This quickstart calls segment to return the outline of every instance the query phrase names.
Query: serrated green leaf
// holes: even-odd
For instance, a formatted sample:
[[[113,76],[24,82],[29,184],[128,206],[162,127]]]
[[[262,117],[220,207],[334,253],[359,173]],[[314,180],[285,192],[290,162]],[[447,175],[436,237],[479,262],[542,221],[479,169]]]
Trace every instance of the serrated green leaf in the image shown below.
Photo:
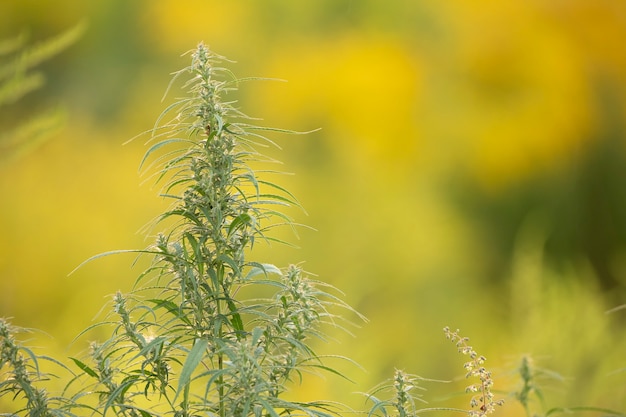
[[[236,231],[252,221],[252,217],[246,213],[243,213],[239,215],[234,219],[233,220],[229,226],[227,234],[229,237]]]
[[[179,143],[190,142],[189,140],[177,138],[172,138],[174,139],[169,139],[163,140],[151,146],[145,154],[143,158],[140,163],[139,168],[141,170],[145,162],[150,155],[157,150],[166,145],[173,143]]]
[[[180,310],[179,305],[169,300],[159,299],[149,299],[147,301],[155,304],[155,308],[164,308],[170,313],[188,325],[191,325],[191,323],[187,317],[183,314],[182,314]]]
[[[279,268],[271,264],[265,263],[251,262],[247,264],[252,267],[243,280],[248,280],[258,275],[263,274],[266,276],[271,274],[282,275],[282,273]]]
[[[109,394],[109,398],[104,407],[102,412],[102,416],[104,417],[109,408],[116,402],[117,402],[119,397],[123,399],[124,394],[130,389],[137,380],[137,377],[132,376],[125,379],[113,392]]]
[[[239,267],[235,261],[230,257],[224,254],[222,254],[217,257],[217,261],[218,260],[228,265],[229,265],[232,270],[236,275],[240,275],[240,272]]]
[[[21,346],[20,349],[21,350],[27,353],[30,357],[34,364],[37,375],[39,376],[40,372],[39,369],[39,365],[37,356],[28,348],[24,346]]]
[[[140,356],[147,356],[148,353],[154,348],[163,343],[166,339],[167,338],[161,337],[160,336],[155,338],[145,345],[133,358],[134,359]]]
[[[272,417],[279,417],[279,415],[274,409],[268,402],[261,398],[259,398],[258,401],[264,408]]]
[[[228,299],[227,302],[232,317],[230,321],[233,327],[236,331],[243,332],[244,330],[243,322],[236,306],[232,299]]]
[[[204,357],[207,348],[209,343],[209,340],[205,338],[196,339],[195,343],[188,355],[182,368],[176,393],[174,400],[175,402],[182,389],[186,387],[189,383],[192,375],[195,370]]]
[[[98,374],[92,369],[84,363],[76,358],[70,357],[69,359],[73,361],[78,367],[90,376],[91,376],[97,379],[99,378]]]

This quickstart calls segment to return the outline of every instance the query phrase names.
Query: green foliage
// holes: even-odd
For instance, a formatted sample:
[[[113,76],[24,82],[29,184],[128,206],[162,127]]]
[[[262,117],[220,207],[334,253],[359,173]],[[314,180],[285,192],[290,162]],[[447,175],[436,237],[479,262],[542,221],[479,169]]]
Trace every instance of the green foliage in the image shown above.
[[[412,393],[416,389],[424,389],[417,384],[424,378],[407,374],[401,370],[396,370],[392,381],[388,381],[379,385],[366,394],[369,401],[374,402],[370,410],[368,416],[379,415],[386,417],[390,415],[392,409],[399,417],[405,417],[417,414],[416,401],[423,401],[419,395]],[[386,399],[378,398],[380,393],[384,393],[391,398]]]
[[[276,172],[255,168],[275,161],[258,152],[258,148],[274,144],[262,134],[270,129],[254,126],[229,97],[242,81],[221,65],[225,60],[201,44],[191,53],[191,65],[175,74],[174,79],[184,78],[185,95],[166,108],[151,131],[150,146],[142,162],[162,186],[162,195],[173,203],[153,224],[165,229],[146,250],[114,251],[93,257],[131,252],[152,258],[149,268],[138,276],[130,293],[116,292],[106,318],[83,331],[82,336],[99,327],[109,331],[107,340],[91,342],[86,357],[71,357],[72,369],[51,360],[71,376],[60,396],[51,396],[43,386],[51,376],[40,371],[40,361],[52,359],[38,355],[15,339],[15,335],[24,331],[0,319],[0,396],[14,396],[18,410],[4,415],[52,416],[109,415],[132,417],[164,416],[187,417],[203,415],[225,417],[299,415],[327,417],[349,411],[345,405],[320,400],[304,402],[285,398],[290,384],[301,381],[306,373],[325,373],[347,378],[313,350],[311,341],[328,339],[325,328],[343,328],[343,313],[363,318],[338,297],[333,287],[313,279],[298,264],[281,267],[251,258],[256,243],[283,243],[270,233],[278,226],[296,226],[284,210],[300,204],[290,192],[264,177]],[[373,403],[367,416],[413,417],[427,411],[455,412],[480,417],[494,413],[504,400],[494,398],[492,373],[484,365],[486,359],[468,344],[469,339],[446,327],[444,333],[469,360],[464,365],[466,377],[476,380],[468,388],[470,410],[438,407],[419,408],[421,383],[429,380],[397,370],[391,380],[377,386],[365,397]],[[616,415],[622,414],[595,407],[552,408],[541,415],[532,411],[531,397],[542,398],[538,377],[549,374],[534,367],[526,356],[519,367],[521,386],[513,395],[529,417],[572,411],[591,411]]]
[[[48,395],[47,391],[39,386],[55,376],[41,371],[40,361],[49,361],[66,370],[65,366],[53,359],[46,356],[38,355],[15,338],[17,334],[30,333],[31,330],[12,326],[6,319],[0,318],[0,397],[11,396],[16,409],[12,414],[0,413],[0,415],[26,415],[35,417],[60,416],[67,415],[62,411],[67,400],[62,397],[52,397]]]
[[[0,383],[0,395],[10,393],[22,395],[27,402],[26,409],[35,413],[45,414],[48,407],[48,400],[46,394],[42,391],[34,387],[34,382],[42,378],[40,372],[37,358],[32,351],[18,344],[13,335],[20,330],[13,327],[3,319],[0,322],[0,339],[2,343],[0,354],[0,369],[4,369],[6,365],[9,366],[9,376]]]
[[[15,38],[0,40],[0,108],[13,105],[28,94],[41,88],[45,82],[44,74],[34,69],[41,63],[55,56],[75,42],[80,37],[84,30],[85,24],[79,24],[58,35],[32,46],[26,46],[26,37],[23,33]],[[50,132],[60,126],[63,120],[63,112],[57,108],[43,111],[24,120],[7,127],[12,120],[5,116],[5,126],[0,133],[0,164],[24,153],[35,146],[39,145],[48,137]]]
[[[518,369],[521,385],[519,390],[513,393],[514,398],[523,406],[527,417],[547,417],[554,414],[568,414],[580,412],[595,412],[607,416],[621,416],[625,414],[609,409],[600,407],[584,406],[562,407],[554,407],[546,409],[542,386],[545,380],[553,380],[562,381],[564,377],[553,371],[537,367],[531,357],[527,356],[523,356]],[[538,405],[532,400],[536,400],[540,403]]]
[[[81,406],[120,416],[166,415],[187,416],[206,414],[221,416],[276,415],[295,412],[313,416],[325,416],[334,406],[325,402],[302,403],[282,399],[287,383],[309,372],[324,371],[342,375],[328,366],[308,345],[311,338],[325,338],[321,325],[338,326],[341,318],[331,311],[337,308],[352,310],[332,293],[331,287],[311,279],[298,265],[279,268],[269,263],[248,260],[249,252],[257,241],[274,242],[268,231],[280,225],[293,225],[291,219],[277,209],[298,205],[294,196],[281,187],[261,177],[249,164],[270,162],[255,149],[271,143],[224,97],[235,89],[240,81],[219,64],[224,60],[201,45],[192,54],[190,66],[177,73],[174,78],[189,77],[184,86],[188,95],[167,108],[157,122],[152,134],[151,144],[141,165],[155,155],[151,167],[158,182],[163,183],[163,196],[173,200],[173,205],[157,219],[157,224],[168,221],[168,231],[157,236],[153,247],[137,252],[153,256],[153,263],[138,279],[131,294],[117,293],[113,299],[112,311],[107,320],[94,326],[111,326],[111,338],[101,343],[92,343],[89,359],[72,359],[81,373],[66,388],[80,387],[75,397]],[[256,294],[267,292],[271,295],[260,299]],[[238,294],[253,294],[249,299]]]

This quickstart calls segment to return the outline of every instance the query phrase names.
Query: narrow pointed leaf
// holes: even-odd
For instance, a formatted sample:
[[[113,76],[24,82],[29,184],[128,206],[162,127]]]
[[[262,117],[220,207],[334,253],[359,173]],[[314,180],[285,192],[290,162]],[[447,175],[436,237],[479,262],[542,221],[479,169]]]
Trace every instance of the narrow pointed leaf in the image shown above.
[[[231,236],[234,232],[243,227],[247,224],[251,222],[252,218],[251,216],[245,213],[242,213],[233,220],[229,226],[228,231],[228,236]]]
[[[232,315],[231,322],[233,327],[236,331],[243,332],[244,330],[243,322],[235,304],[231,299],[227,299],[227,303],[230,311]]]
[[[92,369],[88,366],[76,358],[71,357],[68,359],[70,359],[82,370],[90,376],[95,377],[93,378],[98,378],[98,374]]]
[[[203,338],[199,339],[196,339],[195,343],[189,353],[181,371],[178,387],[174,401],[175,401],[182,389],[188,385],[195,370],[204,357],[209,341],[208,339]]]
[[[117,254],[130,253],[141,253],[154,254],[158,252],[156,252],[145,250],[134,250],[115,250],[102,253],[93,256],[84,261],[71,271],[68,275],[69,276],[71,275],[86,264],[94,260],[104,257]]]

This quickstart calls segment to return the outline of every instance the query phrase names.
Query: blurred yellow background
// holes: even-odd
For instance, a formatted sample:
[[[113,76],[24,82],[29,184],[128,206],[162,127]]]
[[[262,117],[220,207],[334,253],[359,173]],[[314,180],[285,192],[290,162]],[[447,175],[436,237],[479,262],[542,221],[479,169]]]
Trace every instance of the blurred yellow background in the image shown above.
[[[15,325],[38,328],[51,336],[36,336],[37,345],[63,356],[85,348],[84,340],[67,347],[116,290],[129,290],[141,269],[130,256],[103,258],[67,277],[68,273],[89,256],[109,250],[143,248],[152,240],[137,232],[166,206],[149,180],[144,185],[136,170],[145,150],[141,140],[122,146],[125,141],[150,127],[177,90],[161,101],[171,73],[187,65],[185,53],[202,41],[235,62],[229,66],[236,75],[278,78],[289,82],[258,81],[242,84],[238,96],[241,109],[267,125],[303,131],[322,129],[305,136],[273,135],[283,150],[271,151],[293,175],[279,180],[302,201],[308,215],[295,211],[296,220],[318,229],[300,231],[299,248],[260,248],[256,258],[282,266],[303,261],[306,269],[345,292],[347,301],[371,321],[354,330],[355,337],[336,335],[340,343],[320,344],[318,351],[352,356],[367,372],[339,364],[356,384],[312,377],[297,393],[307,398],[330,398],[362,407],[363,399],[353,392],[368,390],[399,368],[429,378],[452,380],[463,375],[463,359],[443,336],[442,327],[460,328],[494,371],[495,390],[516,390],[513,370],[523,354],[533,354],[538,365],[559,372],[565,380],[546,382],[546,406],[593,405],[625,410],[626,364],[625,312],[605,312],[626,302],[626,122],[626,3],[612,0],[448,1],[444,2],[345,0],[298,2],[267,0],[56,1],[6,0],[0,3],[0,39],[27,33],[30,45],[85,21],[88,29],[76,44],[38,68],[48,77],[45,87],[14,108],[24,120],[44,106],[63,105],[68,116],[64,128],[43,145],[0,168],[0,316],[12,317]],[[470,399],[445,396],[464,389],[463,380],[450,385],[430,384],[424,396],[432,406],[463,405]],[[501,415],[522,415],[523,410],[510,398]]]

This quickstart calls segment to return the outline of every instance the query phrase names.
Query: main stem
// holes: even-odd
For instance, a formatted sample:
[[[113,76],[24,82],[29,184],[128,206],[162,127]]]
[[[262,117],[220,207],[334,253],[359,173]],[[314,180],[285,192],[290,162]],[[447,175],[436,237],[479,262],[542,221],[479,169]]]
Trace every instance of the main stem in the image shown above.
[[[226,413],[224,403],[225,397],[224,390],[223,365],[223,354],[220,348],[217,353],[218,355],[218,367],[219,377],[217,382],[218,386],[219,413],[219,417],[225,417]],[[222,306],[222,301],[218,299],[216,304],[217,312],[218,317],[221,317]],[[220,340],[223,338],[223,328],[220,323],[218,331],[218,336]],[[219,274],[222,276],[218,276],[220,282],[223,280],[223,274]]]

